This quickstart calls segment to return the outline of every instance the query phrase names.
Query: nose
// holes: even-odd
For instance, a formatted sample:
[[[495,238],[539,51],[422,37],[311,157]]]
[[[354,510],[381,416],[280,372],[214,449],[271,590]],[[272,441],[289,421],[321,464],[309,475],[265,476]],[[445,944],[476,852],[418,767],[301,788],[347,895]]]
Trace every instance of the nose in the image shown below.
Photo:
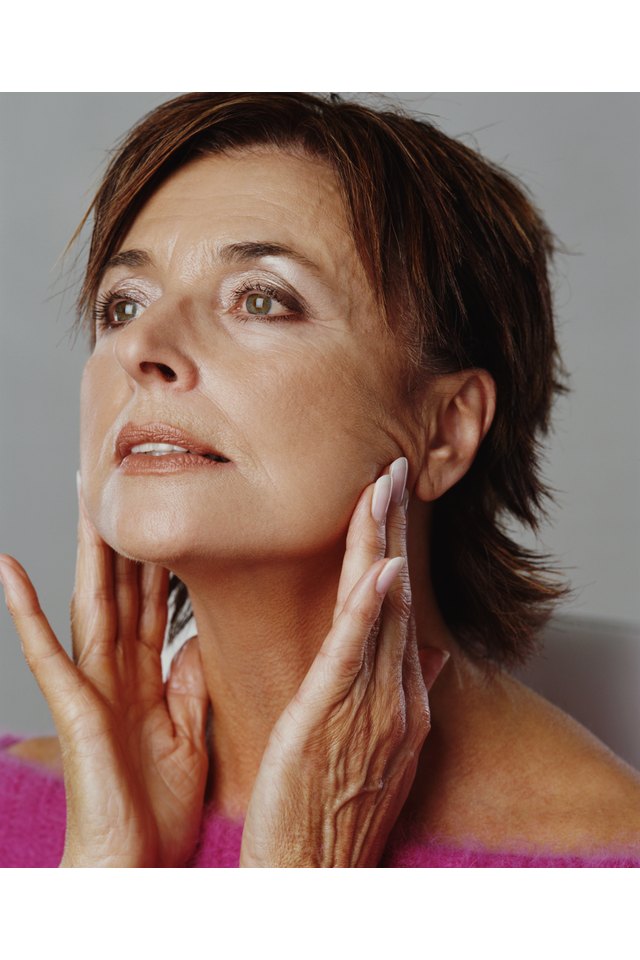
[[[167,308],[156,303],[145,311],[141,317],[132,321],[114,336],[114,357],[131,380],[146,388],[156,385],[174,384],[174,390],[190,390],[196,385],[198,374],[198,365],[188,351],[183,324],[175,312],[169,313]]]

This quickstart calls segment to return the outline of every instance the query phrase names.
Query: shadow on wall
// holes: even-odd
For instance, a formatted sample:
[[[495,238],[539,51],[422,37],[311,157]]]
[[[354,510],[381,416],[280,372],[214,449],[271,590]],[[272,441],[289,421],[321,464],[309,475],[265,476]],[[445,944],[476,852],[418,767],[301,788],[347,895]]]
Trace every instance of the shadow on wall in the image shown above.
[[[543,654],[524,668],[513,672],[515,677],[574,717],[628,763],[640,771],[640,626],[599,619],[570,616],[559,616],[552,619],[544,633],[545,648]]]

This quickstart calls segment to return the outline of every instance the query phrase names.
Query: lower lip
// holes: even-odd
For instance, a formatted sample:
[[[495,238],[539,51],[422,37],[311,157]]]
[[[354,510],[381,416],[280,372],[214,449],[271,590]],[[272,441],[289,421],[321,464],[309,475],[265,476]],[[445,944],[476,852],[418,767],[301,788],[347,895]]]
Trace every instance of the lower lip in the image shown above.
[[[216,461],[194,454],[168,454],[157,456],[146,454],[130,454],[122,460],[120,467],[121,472],[128,475],[139,474],[159,474],[174,473],[189,469],[217,469],[230,465],[230,461],[224,462]]]

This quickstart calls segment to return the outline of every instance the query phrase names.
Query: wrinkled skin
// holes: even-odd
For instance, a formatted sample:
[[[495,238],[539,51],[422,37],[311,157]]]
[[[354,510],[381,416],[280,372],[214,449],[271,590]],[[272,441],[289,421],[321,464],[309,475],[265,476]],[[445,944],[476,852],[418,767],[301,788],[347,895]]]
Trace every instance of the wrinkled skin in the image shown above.
[[[420,636],[411,620],[412,600],[407,567],[391,587],[381,617],[374,582],[384,557],[406,555],[405,516],[400,503],[391,503],[387,530],[371,518],[373,483],[400,456],[409,459],[409,489],[424,502],[436,498],[465,473],[494,415],[490,378],[451,378],[444,391],[426,396],[425,418],[407,405],[398,350],[385,334],[353,242],[333,172],[311,157],[250,149],[237,155],[209,157],[181,170],[154,194],[133,223],[121,250],[144,249],[148,262],[122,263],[105,272],[98,297],[114,295],[127,310],[108,314],[113,327],[100,331],[83,375],[81,398],[81,469],[86,508],[73,603],[74,665],[50,631],[26,573],[15,560],[12,610],[30,664],[48,700],[60,735],[70,815],[65,862],[141,865],[178,863],[188,855],[206,797],[222,812],[246,814],[241,865],[367,865],[375,862],[407,795],[429,723],[427,691],[444,659],[438,649],[421,668],[417,648],[445,648],[449,639],[432,608],[427,579],[420,621],[435,628]],[[169,475],[126,476],[114,456],[115,439],[125,422],[169,421],[207,442],[232,462],[217,470],[185,470]],[[199,636],[164,688],[159,668],[169,568],[189,587]],[[250,242],[287,245],[315,266],[282,255],[221,256],[224,245]],[[212,740],[204,742],[208,701],[213,711]],[[465,402],[440,419],[458,389]]]

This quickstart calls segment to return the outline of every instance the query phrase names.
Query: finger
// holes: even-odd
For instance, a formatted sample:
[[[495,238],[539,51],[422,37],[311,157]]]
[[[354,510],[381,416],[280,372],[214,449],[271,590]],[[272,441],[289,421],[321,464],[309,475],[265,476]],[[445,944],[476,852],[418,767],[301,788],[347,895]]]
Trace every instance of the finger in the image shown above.
[[[114,600],[113,565],[113,551],[101,537],[93,525],[87,513],[80,485],[78,483],[78,523],[76,569],[74,591],[71,603],[71,626],[73,659],[77,664],[86,661],[90,647],[100,649],[104,644],[109,649],[114,642],[117,626],[117,612]]]
[[[138,572],[140,564],[114,551],[114,566],[115,596],[118,622],[116,639],[118,643],[129,645],[137,636],[139,610]]]
[[[305,677],[296,695],[297,702],[308,705],[334,703],[343,699],[366,663],[365,652],[369,640],[377,631],[382,603],[391,583],[405,562],[403,558],[383,559],[375,562],[361,578],[352,590]]]
[[[428,689],[423,680],[420,660],[415,639],[415,623],[413,629],[409,628],[409,636],[406,644],[402,667],[402,682],[404,719],[402,737],[402,748],[397,750],[390,759],[385,775],[394,778],[399,772],[406,780],[408,790],[413,782],[424,743],[431,730],[431,716]]]
[[[387,515],[386,526],[387,552],[389,556],[402,556],[405,560],[405,566],[401,575],[396,578],[390,588],[383,607],[381,629],[376,648],[376,668],[383,683],[386,675],[401,683],[403,661],[405,654],[412,600],[407,551],[407,515],[405,511],[406,483],[408,462],[405,458],[401,458],[405,463],[399,468]]]
[[[437,677],[450,657],[448,652],[434,647],[425,647],[418,649],[414,642],[408,642],[403,663],[403,686],[404,692],[406,725],[405,729],[406,747],[413,756],[415,766],[417,766],[422,748],[432,729],[432,719],[429,694]]]
[[[127,664],[134,658],[133,676],[140,698],[146,701],[155,701],[163,698],[164,685],[162,671],[162,652],[168,616],[168,593],[169,571],[159,565],[145,562],[139,565],[139,614],[137,635],[131,644],[126,659]]]
[[[407,557],[406,537],[407,527],[407,515],[403,502],[407,492],[406,482],[407,478],[408,462],[406,458],[400,458],[396,463],[404,460],[404,465],[398,468],[386,519],[386,537],[387,551],[389,555]]]
[[[407,727],[411,730],[419,748],[431,729],[431,716],[428,696],[437,678],[449,659],[449,652],[439,647],[425,646],[418,648],[415,619],[413,612],[408,621],[407,640],[403,662],[403,685],[405,696]]]
[[[390,471],[380,476],[375,483],[367,486],[363,492],[354,510],[348,529],[345,552],[333,615],[334,624],[343,607],[347,598],[354,586],[375,561],[385,556],[386,548],[385,521],[393,486],[393,478]]]
[[[415,618],[412,612],[409,619],[407,630],[407,639],[402,666],[402,682],[405,695],[405,704],[407,729],[417,748],[421,746],[430,730],[431,721],[428,692],[430,687],[424,682],[422,665],[417,644]],[[425,651],[430,648],[423,648]]]
[[[70,708],[84,682],[79,672],[58,640],[40,606],[37,593],[26,572],[19,562],[12,557],[2,554],[0,558],[0,576],[5,590],[5,600],[19,636],[25,658],[47,702],[59,733],[63,732],[65,723],[73,719],[69,714]]]
[[[140,591],[140,607],[138,627],[138,638],[141,643],[151,647],[159,653],[162,651],[168,616],[168,590],[170,575],[169,569],[157,564],[145,562],[140,565],[139,575]]]
[[[392,462],[388,470],[372,485],[365,489],[354,511],[347,536],[346,549],[334,612],[334,622],[345,602],[347,597],[360,577],[366,572],[374,561],[387,554],[391,556],[396,555],[390,549],[386,534],[386,521],[388,509],[391,503],[401,499],[406,479],[408,461],[405,457],[401,457]]]
[[[194,636],[187,641],[172,662],[170,674],[166,684],[166,697],[168,710],[177,732],[197,744],[204,745],[208,710],[210,702],[205,680],[199,646],[198,637]]]

